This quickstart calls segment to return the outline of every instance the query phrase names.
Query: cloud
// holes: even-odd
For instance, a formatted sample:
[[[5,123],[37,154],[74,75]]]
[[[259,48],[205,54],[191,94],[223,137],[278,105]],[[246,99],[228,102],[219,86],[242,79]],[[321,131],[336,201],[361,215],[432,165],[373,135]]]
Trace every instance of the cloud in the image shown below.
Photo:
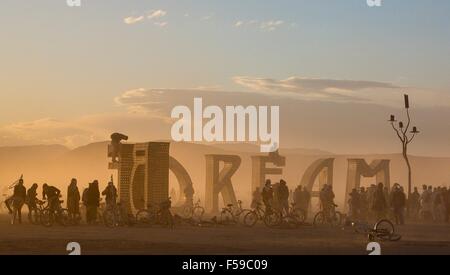
[[[271,20],[269,21],[261,22],[260,27],[263,31],[274,31],[276,30],[283,25],[284,25],[285,22],[281,20]]]
[[[130,16],[123,19],[124,23],[128,25],[132,25],[137,23],[142,22],[147,19],[147,20],[151,20],[160,19],[166,16],[167,15],[167,11],[161,10],[152,10],[146,15]],[[156,22],[153,24],[159,27],[163,27],[167,26],[168,22],[164,21],[162,22]]]
[[[133,17],[135,16],[132,16],[124,18],[124,23],[128,25],[137,24],[135,23],[141,22],[145,19],[144,16],[139,16]]]
[[[284,80],[280,80],[269,78],[262,78],[241,76],[233,77],[234,82],[237,84],[254,91],[277,93],[281,95],[298,95],[302,99],[312,100],[345,101],[370,101],[370,95],[361,93],[363,91],[375,91],[373,90],[386,92],[398,91],[401,87],[389,83],[372,81],[345,80],[318,78],[296,77],[290,77]]]
[[[159,18],[163,17],[167,15],[167,12],[163,10],[152,10],[147,17],[148,19],[152,19]]]
[[[234,27],[238,28],[247,27],[253,27],[256,29],[258,29],[266,32],[270,32],[275,31],[280,28],[287,24],[286,23],[286,22],[282,20],[271,20],[267,21],[251,20],[245,21],[247,20],[239,20],[234,23]],[[292,27],[297,24],[291,22],[290,26]]]
[[[46,118],[25,122],[19,122],[6,125],[0,127],[0,146],[7,146],[30,145],[43,144],[45,145],[58,144],[73,148],[95,142],[108,140],[111,133],[119,131],[128,133],[132,136],[134,140],[145,140],[168,139],[168,135],[170,127],[164,120],[154,118],[144,114],[130,113],[122,113],[118,114],[99,114],[89,115],[73,119],[63,120],[59,120],[52,118]]]
[[[244,22],[242,21],[238,21],[235,23],[235,27],[240,27],[244,25]]]
[[[386,89],[388,93],[387,99],[346,99],[332,96],[317,98],[309,96],[303,97],[294,93],[294,96],[263,91],[243,92],[209,89],[149,89],[142,88],[126,91],[114,99],[116,103],[130,112],[138,111],[142,113],[165,122],[174,122],[170,118],[171,110],[176,106],[187,106],[193,110],[193,101],[195,97],[202,97],[204,106],[214,105],[223,108],[227,106],[280,106],[280,129],[281,147],[291,147],[318,148],[339,153],[359,153],[363,152],[372,153],[394,152],[398,149],[394,133],[387,122],[390,114],[402,114],[400,109],[403,105],[402,91],[392,88]],[[450,155],[450,144],[445,139],[450,133],[450,127],[442,127],[437,123],[430,123],[450,114],[450,107],[437,108],[431,105],[427,105],[420,108],[415,107],[412,114],[415,123],[425,134],[415,146],[416,153],[427,154]],[[330,86],[372,94],[368,91],[364,92],[367,87],[396,87],[387,83],[379,82],[361,81],[351,82],[345,84],[337,82],[342,85],[315,84],[311,86],[327,90]],[[411,102],[414,106],[421,105],[423,92],[410,90],[412,95]],[[439,146],[445,149],[439,151]]]

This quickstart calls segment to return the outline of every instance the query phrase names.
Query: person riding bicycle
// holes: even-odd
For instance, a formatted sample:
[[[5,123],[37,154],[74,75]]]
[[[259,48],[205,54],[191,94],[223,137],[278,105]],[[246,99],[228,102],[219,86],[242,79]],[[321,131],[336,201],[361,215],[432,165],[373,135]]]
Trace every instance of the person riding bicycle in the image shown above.
[[[13,217],[12,224],[14,224],[17,216],[19,224],[23,223],[22,222],[21,217],[21,211],[24,204],[26,200],[26,188],[24,187],[24,183],[23,179],[20,179],[18,183],[14,188],[14,191],[12,199],[12,200],[9,202],[13,204],[13,209],[14,209],[13,213]]]
[[[53,186],[49,186],[49,185],[45,183],[43,186],[43,191],[42,196],[44,201],[45,200],[47,199],[48,203],[48,207],[49,209],[52,213],[57,209],[60,204],[60,200],[59,200],[61,192],[59,189]]]
[[[102,193],[103,196],[105,196],[106,206],[108,208],[113,208],[116,206],[117,196],[117,190],[113,183],[114,182],[109,182],[108,185]]]
[[[73,178],[75,179],[72,179],[67,192],[67,206],[68,210],[69,218],[74,218],[80,214],[79,204],[80,202],[80,194],[79,190],[77,186],[77,179]]]
[[[26,197],[26,202],[28,206],[28,218],[31,223],[32,221],[32,212],[37,210],[38,193],[37,192],[38,184],[34,183],[31,188],[28,189]]]

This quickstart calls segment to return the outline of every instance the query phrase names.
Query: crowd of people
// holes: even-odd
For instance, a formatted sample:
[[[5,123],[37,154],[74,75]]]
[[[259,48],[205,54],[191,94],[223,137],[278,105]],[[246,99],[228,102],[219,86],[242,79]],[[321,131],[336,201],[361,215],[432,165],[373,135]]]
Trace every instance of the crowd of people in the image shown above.
[[[379,220],[385,218],[393,220],[396,224],[401,225],[405,224],[406,218],[413,221],[438,222],[449,222],[450,218],[450,189],[442,187],[423,186],[421,193],[416,187],[408,200],[403,187],[397,183],[390,189],[380,182],[377,186],[374,184],[367,188],[363,187],[357,189],[353,189],[349,196],[348,204],[349,208],[348,214],[348,218],[354,220]],[[285,181],[281,180],[273,185],[271,180],[267,180],[263,189],[256,188],[252,195],[252,201],[251,206],[254,210],[260,204],[264,205],[266,209],[274,209],[284,214],[288,213],[290,204],[295,208],[302,211],[306,217],[310,211],[311,203],[311,192],[304,186],[299,185],[295,190],[290,191]],[[319,197],[320,209],[326,214],[337,206],[334,201],[335,195],[331,185],[324,185],[319,193]]]
[[[386,218],[393,219],[399,225],[405,224],[406,217],[415,221],[421,220],[427,222],[449,222],[450,214],[450,188],[442,187],[423,186],[422,193],[419,193],[418,188],[414,188],[414,191],[408,199],[403,187],[396,183],[391,190],[384,186],[382,182],[377,185],[372,185],[368,188],[353,189],[348,202],[350,211],[349,215],[352,219],[363,220],[370,220]]]
[[[400,225],[405,223],[406,217],[413,221],[421,220],[428,222],[450,222],[450,189],[442,187],[423,186],[420,193],[417,187],[408,199],[402,186],[396,184],[390,189],[380,183],[366,188],[353,189],[349,196],[348,204],[349,208],[348,217],[352,220],[379,220],[385,218],[391,219]],[[311,192],[304,186],[299,185],[293,190],[289,190],[286,181],[282,180],[274,184],[268,179],[263,189],[257,188],[253,193],[251,206],[254,210],[260,205],[264,205],[266,210],[271,209],[287,215],[291,210],[290,206],[301,211],[307,218],[311,205]],[[80,194],[77,179],[72,179],[67,190],[67,208],[70,219],[81,218],[80,204],[84,205],[86,210],[85,220],[89,224],[97,223],[98,211],[103,195],[105,198],[106,209],[117,206],[117,190],[111,179],[104,191],[100,193],[99,182],[95,180]],[[21,177],[14,186],[14,194],[5,201],[6,206],[12,217],[12,223],[22,223],[22,209],[24,205],[28,205],[28,217],[31,222],[31,213],[37,210],[39,202],[46,201],[48,209],[53,212],[61,207],[61,192],[58,188],[46,184],[42,184],[42,201],[38,197],[38,184],[33,184],[28,190],[24,185],[24,181]],[[334,203],[335,195],[331,185],[324,185],[319,193],[319,200],[321,209],[325,214],[338,205]],[[194,190],[190,187],[184,190],[187,202],[193,203]]]
[[[81,218],[80,207],[80,203],[86,207],[86,215],[85,219],[88,224],[92,224],[96,222],[98,217],[97,213],[102,199],[101,196],[105,197],[106,207],[115,207],[117,199],[117,190],[112,181],[108,183],[108,187],[100,194],[98,179],[91,182],[87,188],[86,187],[80,195],[77,179],[73,178],[70,183],[67,190],[67,201],[66,199],[68,214],[70,219],[74,219]],[[22,223],[22,209],[24,205],[28,205],[28,218],[31,223],[32,213],[37,210],[39,202],[47,201],[47,207],[52,213],[58,210],[63,202],[61,192],[58,188],[43,183],[42,190],[42,201],[38,197],[38,184],[35,183],[27,190],[21,177],[14,186],[13,195],[4,201],[9,212],[12,216],[12,223]]]
[[[264,189],[256,188],[252,195],[252,199],[251,208],[256,209],[258,205],[263,204],[266,210],[268,209],[275,210],[283,214],[288,214],[290,210],[290,205],[301,211],[306,215],[310,206],[311,194],[305,187],[299,186],[294,191],[290,191],[285,180],[281,180],[273,185],[272,182],[269,178],[265,184]]]

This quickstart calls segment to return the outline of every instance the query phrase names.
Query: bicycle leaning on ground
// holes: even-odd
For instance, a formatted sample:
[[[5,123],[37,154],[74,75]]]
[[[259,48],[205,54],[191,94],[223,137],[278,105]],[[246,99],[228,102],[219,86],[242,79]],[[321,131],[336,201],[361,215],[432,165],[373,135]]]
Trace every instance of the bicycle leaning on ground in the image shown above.
[[[352,226],[356,233],[363,234],[367,235],[370,241],[397,241],[401,240],[402,236],[395,233],[395,228],[392,222],[388,220],[380,220],[372,227],[366,222],[352,222]]]

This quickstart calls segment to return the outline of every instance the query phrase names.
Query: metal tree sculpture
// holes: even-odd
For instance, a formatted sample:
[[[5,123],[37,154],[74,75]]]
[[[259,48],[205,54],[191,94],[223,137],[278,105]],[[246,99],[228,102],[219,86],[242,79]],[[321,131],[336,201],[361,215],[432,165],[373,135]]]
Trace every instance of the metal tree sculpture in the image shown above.
[[[419,132],[417,127],[413,127],[411,132],[409,131],[411,124],[411,118],[409,110],[410,110],[409,96],[404,94],[405,104],[405,108],[407,116],[407,121],[406,125],[400,121],[397,127],[395,123],[397,122],[394,115],[391,115],[389,122],[391,123],[392,127],[396,133],[402,144],[402,153],[408,168],[408,198],[410,198],[412,191],[412,170],[408,155],[408,146],[414,139]]]

